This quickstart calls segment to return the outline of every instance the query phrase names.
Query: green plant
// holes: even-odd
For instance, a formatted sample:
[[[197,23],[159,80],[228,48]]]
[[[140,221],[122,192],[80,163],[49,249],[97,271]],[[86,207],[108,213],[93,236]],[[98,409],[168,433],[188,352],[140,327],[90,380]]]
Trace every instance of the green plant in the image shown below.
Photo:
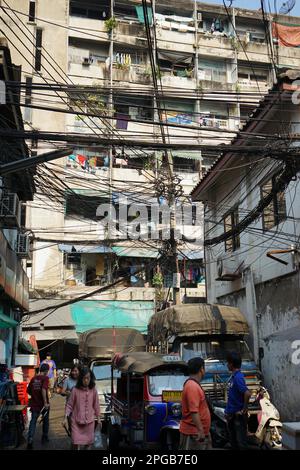
[[[154,274],[152,281],[153,286],[159,288],[161,288],[163,285],[163,275],[159,272],[158,272]]]
[[[235,85],[235,90],[238,94],[241,90],[241,86],[239,82],[238,81]]]
[[[116,28],[117,24],[117,21],[115,17],[112,17],[104,21],[105,24],[105,27],[107,31],[107,32],[111,32],[112,30]]]
[[[116,63],[115,66],[117,69],[128,70],[130,66],[127,64]]]
[[[232,48],[233,49],[237,51],[238,52],[241,48],[240,44],[236,37],[232,36],[231,35],[230,40]]]

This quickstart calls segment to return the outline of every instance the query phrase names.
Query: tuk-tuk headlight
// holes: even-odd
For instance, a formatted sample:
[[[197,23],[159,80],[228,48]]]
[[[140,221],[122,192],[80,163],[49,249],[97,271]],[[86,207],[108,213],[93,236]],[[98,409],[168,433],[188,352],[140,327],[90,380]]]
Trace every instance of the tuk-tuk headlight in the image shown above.
[[[152,416],[153,415],[157,412],[155,411],[157,411],[155,406],[151,405],[147,405],[145,408],[145,410],[148,414]]]
[[[181,415],[182,410],[181,408],[181,404],[177,403],[175,403],[171,406],[172,414],[177,417]]]

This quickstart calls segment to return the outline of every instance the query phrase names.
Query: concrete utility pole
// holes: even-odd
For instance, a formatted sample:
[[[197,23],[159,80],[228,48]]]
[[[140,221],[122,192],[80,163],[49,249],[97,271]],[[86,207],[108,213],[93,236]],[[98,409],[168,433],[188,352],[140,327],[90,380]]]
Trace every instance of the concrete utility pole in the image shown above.
[[[109,48],[109,61],[110,65],[109,70],[109,101],[108,106],[109,114],[112,118],[114,109],[113,98],[113,63],[114,45],[113,41],[114,29],[112,28],[109,32],[110,39]],[[111,210],[112,206],[112,193],[113,171],[113,148],[110,144],[109,151],[109,191],[110,209],[109,218],[111,222],[112,214]],[[109,253],[108,260],[108,282],[112,282],[112,257]],[[114,18],[114,0],[111,0],[110,5],[110,18]],[[113,137],[112,126],[112,122],[110,122],[109,131],[109,137],[112,138]],[[108,233],[109,241],[113,235],[110,232],[111,225],[109,224]]]
[[[174,182],[173,158],[170,150],[165,149],[164,153],[168,168],[167,197],[170,210],[170,243],[173,274],[173,304],[180,304],[180,274],[178,258],[176,234],[176,216],[175,212],[176,202],[176,198]],[[149,37],[147,33],[149,51],[151,47],[152,51],[151,50],[153,60],[152,65],[152,74],[154,89],[154,103],[156,103],[159,118],[161,134],[163,143],[166,143],[166,138],[164,126],[162,124],[165,114],[165,106],[161,107],[161,98],[159,95],[157,80],[157,69],[158,65],[156,59],[156,41],[151,39],[151,27],[148,14],[147,0],[142,0],[145,26],[149,33]],[[153,0],[151,4],[153,16],[152,30],[155,35],[155,4]]]

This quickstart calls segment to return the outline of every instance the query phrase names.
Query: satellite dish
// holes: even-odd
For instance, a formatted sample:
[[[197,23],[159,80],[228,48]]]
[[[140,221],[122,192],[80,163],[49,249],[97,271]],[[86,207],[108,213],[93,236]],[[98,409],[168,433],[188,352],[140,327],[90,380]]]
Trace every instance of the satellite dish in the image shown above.
[[[289,13],[294,7],[296,3],[296,0],[287,0],[287,1],[283,3],[279,11],[279,14],[283,14],[284,15]]]

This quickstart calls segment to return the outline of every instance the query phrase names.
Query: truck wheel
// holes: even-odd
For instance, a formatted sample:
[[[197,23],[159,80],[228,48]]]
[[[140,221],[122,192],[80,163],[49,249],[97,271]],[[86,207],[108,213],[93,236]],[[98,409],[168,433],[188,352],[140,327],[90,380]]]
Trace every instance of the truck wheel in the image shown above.
[[[118,426],[109,425],[108,429],[107,438],[107,446],[108,450],[115,450],[119,449],[119,446],[122,438],[120,430]]]

